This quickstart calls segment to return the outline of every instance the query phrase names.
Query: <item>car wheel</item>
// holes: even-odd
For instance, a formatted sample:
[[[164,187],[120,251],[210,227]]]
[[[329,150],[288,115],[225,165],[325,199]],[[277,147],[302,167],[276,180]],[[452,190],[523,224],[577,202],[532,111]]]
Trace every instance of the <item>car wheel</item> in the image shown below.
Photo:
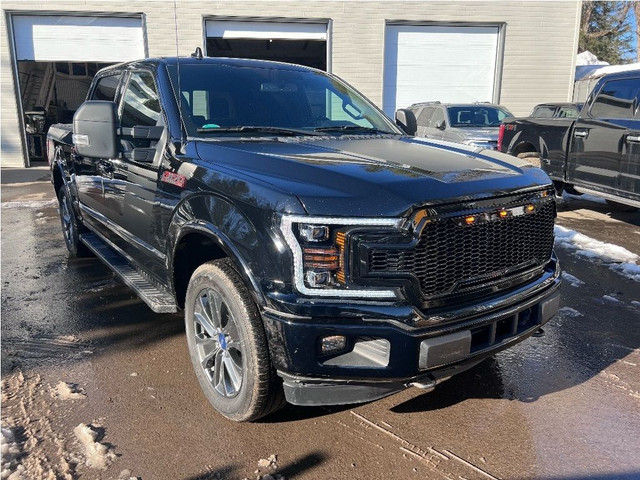
[[[253,421],[275,411],[285,404],[282,386],[270,362],[267,342],[259,312],[248,290],[228,259],[207,262],[195,270],[188,285],[185,303],[185,325],[190,356],[199,382],[207,398],[216,410],[229,419],[236,421]]]
[[[66,188],[63,186],[60,190],[58,195],[59,205],[59,212],[63,235],[67,249],[72,256],[83,257],[91,255],[90,250],[80,241],[79,236],[81,227],[75,215],[70,197]]]

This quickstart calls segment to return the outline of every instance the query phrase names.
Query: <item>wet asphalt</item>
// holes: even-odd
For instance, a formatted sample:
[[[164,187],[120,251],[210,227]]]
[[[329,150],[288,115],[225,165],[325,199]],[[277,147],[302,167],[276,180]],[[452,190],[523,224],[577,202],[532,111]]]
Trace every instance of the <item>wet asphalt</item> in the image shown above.
[[[545,336],[529,339],[426,393],[412,388],[374,403],[336,408],[289,407],[255,424],[233,424],[215,413],[200,390],[188,357],[182,316],[154,314],[96,259],[70,259],[64,246],[57,211],[54,205],[13,207],[11,202],[52,200],[53,195],[44,170],[27,175],[2,170],[1,326],[3,395],[2,418],[17,425],[20,442],[36,435],[41,464],[57,465],[65,457],[71,478],[102,479],[128,478],[186,480],[257,478],[269,473],[297,479],[495,479],[623,479],[640,478],[640,302],[640,285],[598,262],[584,259],[567,250],[557,250],[564,270],[581,280],[585,285],[562,285],[562,311],[545,328]],[[613,212],[603,203],[572,199],[561,203],[558,223],[597,239],[617,244],[640,254],[640,213]],[[80,422],[100,425],[99,439],[118,455],[106,470],[96,470],[83,464],[83,453],[72,432]],[[87,394],[83,400],[60,400],[50,390],[61,381],[75,383]],[[258,460],[277,455],[277,468],[258,466]]]

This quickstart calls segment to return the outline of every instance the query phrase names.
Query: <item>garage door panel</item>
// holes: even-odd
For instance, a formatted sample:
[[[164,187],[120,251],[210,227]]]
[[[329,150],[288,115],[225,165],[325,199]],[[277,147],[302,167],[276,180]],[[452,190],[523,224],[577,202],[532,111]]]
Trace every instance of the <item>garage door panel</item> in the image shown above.
[[[118,62],[134,60],[145,57],[144,39],[141,18],[107,17],[17,15],[12,17],[17,56],[17,60],[92,62]]]
[[[418,102],[438,100],[448,102],[492,101],[495,81],[499,31],[498,27],[405,26],[388,26],[386,31],[385,48],[385,66],[383,94],[383,110],[392,115],[395,109],[405,107]]]

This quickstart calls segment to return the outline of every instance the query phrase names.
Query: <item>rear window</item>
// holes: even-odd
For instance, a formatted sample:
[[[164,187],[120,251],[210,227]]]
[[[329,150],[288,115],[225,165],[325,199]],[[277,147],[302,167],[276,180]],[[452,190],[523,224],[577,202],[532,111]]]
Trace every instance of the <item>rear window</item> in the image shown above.
[[[93,100],[97,100],[114,101],[117,89],[122,74],[116,74],[114,75],[106,76],[99,79],[97,84],[93,92],[91,99]]]

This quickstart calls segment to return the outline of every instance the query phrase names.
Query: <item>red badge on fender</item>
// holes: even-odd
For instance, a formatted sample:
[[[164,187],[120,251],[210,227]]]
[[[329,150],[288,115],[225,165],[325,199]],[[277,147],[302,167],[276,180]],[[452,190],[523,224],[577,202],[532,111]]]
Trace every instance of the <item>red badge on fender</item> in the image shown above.
[[[187,180],[185,176],[167,171],[164,171],[161,178],[161,181],[181,188],[185,188]]]

